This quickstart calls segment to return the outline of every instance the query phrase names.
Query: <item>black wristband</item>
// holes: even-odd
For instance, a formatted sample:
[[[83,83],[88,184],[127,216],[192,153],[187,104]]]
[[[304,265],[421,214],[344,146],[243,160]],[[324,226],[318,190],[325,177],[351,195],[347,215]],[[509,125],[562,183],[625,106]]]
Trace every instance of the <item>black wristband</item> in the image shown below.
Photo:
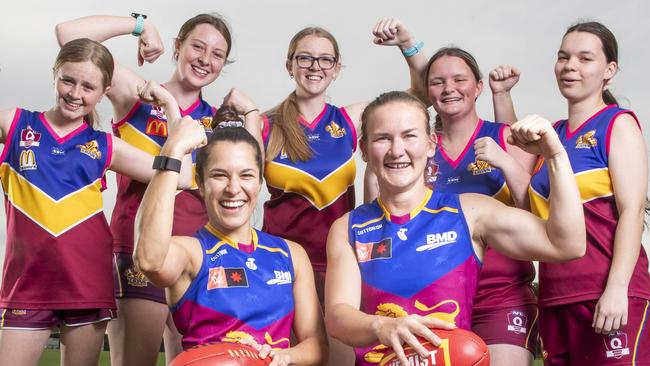
[[[180,173],[181,165],[181,160],[160,155],[154,157],[152,169],[166,171],[172,171]]]

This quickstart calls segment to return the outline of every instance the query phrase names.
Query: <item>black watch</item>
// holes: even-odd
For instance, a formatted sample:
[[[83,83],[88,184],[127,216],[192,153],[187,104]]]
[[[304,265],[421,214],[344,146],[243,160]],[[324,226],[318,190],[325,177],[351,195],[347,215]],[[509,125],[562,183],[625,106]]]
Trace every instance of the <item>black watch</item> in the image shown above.
[[[156,170],[163,170],[172,171],[180,173],[181,165],[181,160],[160,155],[154,157],[154,159],[152,168]]]

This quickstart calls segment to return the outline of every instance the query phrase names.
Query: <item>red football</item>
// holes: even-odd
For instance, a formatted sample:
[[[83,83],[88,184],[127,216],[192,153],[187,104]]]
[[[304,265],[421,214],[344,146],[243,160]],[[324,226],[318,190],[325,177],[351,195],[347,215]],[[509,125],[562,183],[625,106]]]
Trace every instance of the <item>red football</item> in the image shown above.
[[[270,358],[262,359],[258,356],[258,352],[248,346],[237,343],[223,342],[225,343],[210,343],[193,347],[181,353],[171,362],[169,366],[268,366],[271,361]]]
[[[438,329],[432,331],[442,339],[442,343],[440,347],[436,347],[426,340],[419,338],[421,343],[430,353],[426,359],[422,359],[417,352],[409,346],[404,347],[405,354],[410,365],[467,366],[489,366],[490,362],[489,352],[487,346],[482,339],[472,332],[461,329],[448,330]],[[380,361],[379,366],[400,366],[400,362],[391,348]]]

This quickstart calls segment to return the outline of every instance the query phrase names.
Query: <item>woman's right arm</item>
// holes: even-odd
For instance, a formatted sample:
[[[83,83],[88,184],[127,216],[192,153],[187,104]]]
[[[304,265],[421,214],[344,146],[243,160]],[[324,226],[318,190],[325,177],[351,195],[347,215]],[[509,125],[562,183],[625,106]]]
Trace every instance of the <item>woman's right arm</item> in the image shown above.
[[[128,16],[112,16],[99,15],[80,18],[57,24],[55,30],[56,36],[60,46],[69,41],[78,38],[88,38],[100,42],[122,35],[130,35],[136,24],[135,18]],[[112,85],[107,94],[114,107],[114,116],[119,119],[124,118],[138,98],[138,87],[144,85],[144,80],[134,72],[123,66],[119,62],[115,62],[115,68],[113,76]],[[149,20],[145,18],[143,31],[138,39],[138,64],[142,65],[144,61],[153,62],[165,51],[157,29]]]
[[[158,170],[154,174],[146,190],[136,217],[136,243],[134,253],[134,262],[139,270],[143,272],[152,283],[159,287],[170,287],[177,283],[183,274],[193,274],[197,272],[201,262],[198,242],[195,238],[172,236],[172,230],[174,206],[179,173],[167,170]],[[176,128],[178,132],[170,136],[162,148],[160,154],[169,158],[180,159],[194,149],[205,144],[206,138],[202,127],[189,118],[184,118]]]
[[[437,328],[452,329],[454,326],[441,320],[413,315],[400,318],[391,318],[377,315],[367,314],[359,310],[361,299],[361,276],[353,249],[349,243],[347,230],[349,213],[334,222],[329,233],[327,243],[327,260],[328,266],[325,289],[326,293],[325,314],[326,327],[331,335],[348,345],[355,347],[368,346],[377,342],[393,347],[398,357],[404,364],[408,364],[404,355],[402,344],[406,342],[423,355],[429,354],[416,339],[416,334],[439,346],[441,340],[428,328]]]
[[[12,123],[15,116],[18,111],[17,107],[12,109],[0,110],[0,143],[5,143],[8,134]]]

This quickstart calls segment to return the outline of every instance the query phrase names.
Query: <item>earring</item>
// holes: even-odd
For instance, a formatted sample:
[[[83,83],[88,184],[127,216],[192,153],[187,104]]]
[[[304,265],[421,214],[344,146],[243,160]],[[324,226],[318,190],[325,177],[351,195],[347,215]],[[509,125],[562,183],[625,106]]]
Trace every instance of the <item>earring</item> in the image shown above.
[[[290,78],[293,79],[294,79],[294,75],[293,74],[289,74]]]

